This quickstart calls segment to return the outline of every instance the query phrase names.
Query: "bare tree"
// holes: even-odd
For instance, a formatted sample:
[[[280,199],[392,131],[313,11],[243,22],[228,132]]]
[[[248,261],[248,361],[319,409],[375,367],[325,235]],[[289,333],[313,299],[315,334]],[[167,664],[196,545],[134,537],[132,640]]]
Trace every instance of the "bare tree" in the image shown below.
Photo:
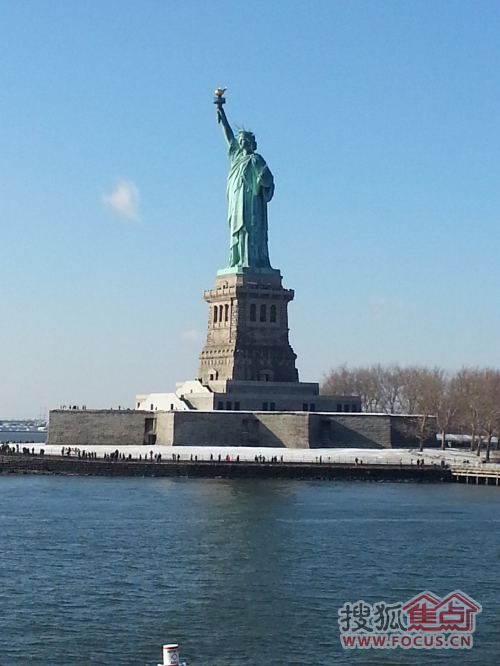
[[[418,437],[421,451],[425,441],[437,428],[441,432],[443,450],[446,445],[446,434],[452,431],[471,433],[471,448],[480,456],[483,438],[486,442],[486,459],[489,460],[493,434],[500,436],[500,371],[492,369],[463,368],[451,377],[441,368],[430,369],[413,366],[402,367],[398,365],[384,366],[378,365],[351,368],[344,364],[333,369],[325,376],[321,388],[322,394],[353,395],[361,397],[362,410],[367,412],[414,415],[413,434]]]
[[[446,435],[454,420],[459,408],[458,389],[455,377],[451,378],[446,373],[442,373],[437,380],[440,384],[439,390],[436,396],[435,414],[437,427],[441,435],[441,449],[445,451],[446,443]]]
[[[476,448],[477,437],[479,434],[479,416],[481,403],[480,394],[480,370],[476,368],[467,368],[463,367],[454,377],[456,393],[458,404],[458,426],[469,432],[471,437],[470,450],[472,451]]]
[[[325,376],[321,386],[321,393],[328,395],[352,395],[361,397],[361,403],[362,411],[369,412],[378,411],[376,395],[376,390],[373,375],[369,368],[350,368],[345,364],[333,369]]]
[[[401,413],[402,409],[404,381],[404,371],[397,364],[385,368],[379,365],[371,367],[376,382],[379,406],[381,411],[385,413],[392,414]]]
[[[378,413],[381,411],[379,378],[375,369],[375,365],[371,367],[363,368],[355,368],[355,374],[356,384],[358,388],[358,393],[361,397],[364,411],[374,413]]]
[[[355,377],[355,372],[349,368],[346,364],[344,364],[330,370],[324,377],[321,386],[321,393],[327,395],[358,395]]]
[[[486,437],[486,455],[485,460],[489,463],[490,457],[491,443],[493,435],[497,430],[500,419],[500,372],[493,369],[485,369],[480,373],[479,392],[480,399],[479,420],[479,426],[481,430],[481,434]],[[477,455],[480,457],[481,439],[478,444]]]
[[[356,367],[352,369],[345,365],[332,369],[324,378],[321,388],[322,394],[339,395],[355,395],[361,397],[362,410],[366,412],[383,413],[401,413],[403,405],[402,391],[404,386],[405,372],[397,365],[384,367],[379,364],[368,367]]]
[[[437,368],[430,370],[426,368],[410,368],[405,374],[405,382],[403,393],[411,406],[416,419],[416,435],[419,441],[419,449],[422,453],[425,442],[431,435],[435,433],[436,425],[435,413],[443,383],[444,371]]]
[[[415,414],[418,408],[417,408],[421,386],[421,374],[423,369],[416,366],[407,366],[402,371],[401,409],[402,412],[408,414]]]

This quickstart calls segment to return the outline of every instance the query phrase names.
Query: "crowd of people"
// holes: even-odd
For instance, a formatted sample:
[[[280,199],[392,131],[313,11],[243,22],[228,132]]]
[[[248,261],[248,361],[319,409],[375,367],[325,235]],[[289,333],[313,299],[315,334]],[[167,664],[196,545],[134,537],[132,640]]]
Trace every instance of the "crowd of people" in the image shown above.
[[[19,443],[4,443],[0,445],[0,455],[5,455],[17,453],[21,453],[23,455],[35,455],[35,447],[30,448],[25,446],[21,448]],[[45,452],[43,448],[39,452],[40,455],[44,455]]]
[[[100,459],[106,462],[138,462],[159,463],[166,462],[162,457],[162,453],[156,453],[152,450],[136,455],[122,452],[118,449],[110,453],[106,452],[88,451],[75,447],[61,447],[60,457],[73,457],[82,460],[95,460]],[[208,456],[189,453],[182,455],[176,451],[171,454],[172,462],[208,463],[240,463],[240,454],[231,456],[230,454],[212,453]],[[35,447],[30,448],[16,443],[1,443],[0,448],[0,455],[18,454],[36,456]],[[273,455],[267,457],[260,453],[254,455],[254,463],[263,464],[275,464],[293,461],[284,461],[284,456]],[[399,466],[408,465],[422,467],[426,464],[423,458],[412,459],[404,464],[402,457],[399,461]],[[331,461],[330,457],[324,459],[322,454],[309,462],[333,464],[338,464],[339,461]],[[443,459],[439,461],[431,461],[430,466],[448,467],[447,462]],[[357,457],[353,461],[356,467],[364,465],[362,460]],[[367,460],[364,464],[381,464],[381,461],[373,461]],[[46,455],[45,449],[41,447],[37,453],[42,456]],[[463,460],[463,464],[470,464],[470,460]],[[242,462],[251,462],[244,458]],[[398,462],[393,462],[388,464],[398,464]],[[349,464],[348,460],[343,464]]]

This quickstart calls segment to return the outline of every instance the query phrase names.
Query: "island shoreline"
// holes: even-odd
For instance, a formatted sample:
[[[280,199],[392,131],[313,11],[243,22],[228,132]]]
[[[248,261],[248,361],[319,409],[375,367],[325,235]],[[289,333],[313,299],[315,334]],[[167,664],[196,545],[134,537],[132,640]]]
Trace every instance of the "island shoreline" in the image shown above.
[[[12,454],[0,456],[0,475],[40,474],[118,477],[157,477],[223,479],[274,479],[319,480],[379,481],[400,482],[452,482],[452,473],[449,468],[436,465],[372,464],[331,463],[325,462],[280,462],[264,461],[260,462],[242,461],[178,461],[170,460],[154,461],[89,459],[64,456]]]

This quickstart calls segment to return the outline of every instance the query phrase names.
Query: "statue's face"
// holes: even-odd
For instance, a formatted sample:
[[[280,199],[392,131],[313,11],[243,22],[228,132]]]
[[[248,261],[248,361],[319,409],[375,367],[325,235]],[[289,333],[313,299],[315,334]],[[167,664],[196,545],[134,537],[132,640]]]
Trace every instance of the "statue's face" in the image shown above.
[[[247,152],[252,153],[256,147],[256,143],[254,137],[250,134],[246,132],[241,132],[238,136],[238,140],[239,146]]]

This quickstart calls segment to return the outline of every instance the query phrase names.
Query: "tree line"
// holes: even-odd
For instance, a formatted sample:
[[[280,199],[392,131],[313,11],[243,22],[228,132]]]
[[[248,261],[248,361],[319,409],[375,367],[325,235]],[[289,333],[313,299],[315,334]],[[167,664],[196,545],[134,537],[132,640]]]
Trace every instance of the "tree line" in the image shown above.
[[[361,367],[338,366],[325,375],[321,387],[322,394],[360,396],[363,412],[415,415],[416,433],[422,450],[424,441],[435,432],[441,433],[442,439],[441,448],[445,448],[445,434],[468,434],[471,438],[471,449],[479,456],[484,444],[486,452],[486,460],[489,462],[493,436],[500,437],[500,371],[492,368],[464,368],[452,374],[440,368],[430,368],[415,366],[402,367],[396,364],[389,366],[376,365]]]

